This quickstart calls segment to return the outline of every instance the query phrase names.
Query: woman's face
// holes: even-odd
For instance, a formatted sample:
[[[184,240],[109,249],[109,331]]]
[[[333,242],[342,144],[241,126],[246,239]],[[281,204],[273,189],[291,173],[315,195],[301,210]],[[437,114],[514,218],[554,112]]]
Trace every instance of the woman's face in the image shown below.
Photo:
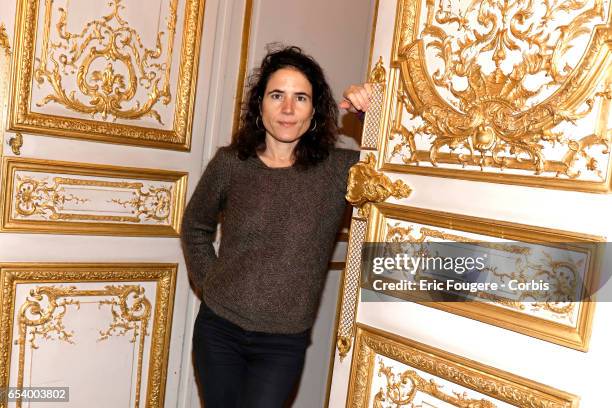
[[[263,126],[266,130],[266,138],[271,138],[280,142],[297,144],[300,138],[309,128],[314,112],[312,98],[312,86],[306,76],[296,69],[290,68],[280,68],[269,77],[263,97],[261,106]]]

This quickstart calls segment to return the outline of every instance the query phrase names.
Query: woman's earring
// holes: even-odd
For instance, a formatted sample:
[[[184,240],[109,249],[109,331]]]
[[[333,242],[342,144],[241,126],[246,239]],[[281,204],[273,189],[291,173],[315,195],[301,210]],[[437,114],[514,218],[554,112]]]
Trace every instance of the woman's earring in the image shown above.
[[[317,127],[317,123],[315,119],[313,119],[314,125],[315,126],[311,128],[313,129],[308,129],[312,132],[315,131]]]
[[[256,128],[260,130],[264,129],[263,128],[260,122],[261,122],[260,120],[260,116],[258,115],[256,119]]]

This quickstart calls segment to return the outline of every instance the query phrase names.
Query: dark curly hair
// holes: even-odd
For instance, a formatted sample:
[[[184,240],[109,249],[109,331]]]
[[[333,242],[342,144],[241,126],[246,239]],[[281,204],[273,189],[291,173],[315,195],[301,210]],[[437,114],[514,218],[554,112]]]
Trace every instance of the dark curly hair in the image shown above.
[[[249,78],[247,97],[242,109],[240,125],[233,137],[232,147],[236,149],[240,159],[245,160],[264,150],[266,146],[265,142],[266,132],[259,118],[260,112],[260,105],[269,79],[273,73],[282,68],[293,68],[304,74],[312,86],[314,115],[312,120],[316,121],[316,129],[306,131],[297,144],[294,153],[296,166],[304,168],[317,164],[328,157],[330,148],[335,144],[337,137],[337,128],[338,108],[332,94],[321,67],[311,56],[305,54],[298,46],[284,46],[280,49],[278,44],[268,45],[268,53],[263,59],[260,66]]]

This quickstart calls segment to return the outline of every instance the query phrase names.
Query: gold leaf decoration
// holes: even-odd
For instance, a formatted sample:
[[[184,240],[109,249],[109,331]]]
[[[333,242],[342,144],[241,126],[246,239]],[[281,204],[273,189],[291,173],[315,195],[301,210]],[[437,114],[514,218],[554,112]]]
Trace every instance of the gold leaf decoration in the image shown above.
[[[368,402],[371,391],[372,377],[375,371],[376,358],[385,357],[411,367],[398,375],[383,364],[379,364],[378,375],[388,376],[388,389],[378,390],[372,401],[379,408],[410,406],[411,395],[417,392],[423,392],[456,407],[467,408],[494,408],[496,405],[486,398],[472,399],[463,393],[456,392],[448,393],[433,379],[426,380],[415,371],[418,370],[461,387],[469,389],[519,408],[576,408],[578,404],[578,397],[476,362],[408,339],[398,337],[360,324],[356,336],[354,357],[349,384],[347,407],[354,408],[369,408]],[[387,398],[392,401],[382,401]]]
[[[366,217],[369,212],[369,206],[373,203],[380,203],[392,196],[399,199],[408,197],[412,190],[401,180],[397,180],[393,182],[384,174],[377,171],[375,167],[376,159],[373,153],[369,153],[366,157],[365,161],[357,163],[350,169],[349,173],[346,200],[354,206],[359,208],[359,216]]]
[[[15,199],[15,210],[22,218],[37,215],[49,220],[88,220],[130,222],[138,223],[144,220],[153,220],[160,223],[166,222],[171,214],[172,193],[170,188],[163,188],[149,187],[148,191],[144,189],[143,183],[118,182],[77,179],[62,177],[55,177],[52,185],[45,179],[37,179],[31,176],[21,177],[18,174]],[[68,186],[111,187],[122,189],[133,189],[131,200],[112,199],[108,201],[119,205],[124,208],[131,208],[133,216],[120,216],[89,214],[83,214],[76,212],[64,212],[66,204],[81,205],[91,200],[67,193],[65,189]]]
[[[499,283],[507,283],[512,280],[523,283],[542,280],[549,283],[551,288],[544,300],[538,291],[522,290],[517,298],[510,298],[485,292],[475,292],[474,296],[478,298],[514,309],[523,311],[528,309],[532,311],[545,310],[552,313],[556,317],[573,323],[573,313],[576,308],[576,303],[571,301],[574,297],[579,284],[579,270],[583,269],[584,264],[556,259],[546,252],[542,252],[541,259],[534,259],[532,248],[528,245],[519,243],[514,244],[508,243],[483,242],[478,240],[428,227],[417,227],[412,225],[402,226],[398,223],[392,225],[387,222],[385,242],[394,243],[406,243],[417,244],[427,242],[434,242],[433,239],[451,242],[474,243],[477,247],[493,249],[513,255],[515,269],[510,272],[499,271],[495,268],[487,267],[485,271],[498,279]],[[430,279],[422,274],[422,266],[414,273],[414,281]],[[418,248],[417,252],[419,256],[429,256],[426,249]],[[535,303],[533,299],[540,299]]]
[[[9,139],[8,143],[11,148],[12,152],[16,155],[20,155],[21,154],[21,150],[20,150],[23,145],[23,138],[22,134],[18,132],[14,136]]]
[[[511,174],[566,181],[579,180],[604,183],[608,172],[611,137],[603,125],[592,131],[576,131],[578,121],[587,117],[599,117],[598,122],[607,123],[607,102],[603,100],[607,64],[610,60],[609,42],[612,37],[612,28],[602,25],[606,19],[603,0],[554,1],[536,2],[529,0],[489,0],[468,2],[435,0],[423,2],[428,15],[419,28],[403,20],[396,35],[395,58],[391,66],[397,66],[400,74],[394,89],[397,106],[388,138],[390,144],[384,160],[423,173],[431,170],[434,174],[441,165],[443,169],[471,169],[498,174],[500,170],[511,169]],[[401,0],[402,19],[416,19],[416,2]],[[403,111],[413,116],[408,123],[402,122]],[[479,177],[463,171],[464,177]]]
[[[52,1],[45,1],[44,33],[42,54],[34,72],[34,79],[40,84],[49,83],[54,91],[36,105],[40,107],[54,101],[74,111],[94,116],[100,114],[104,121],[109,117],[132,120],[148,116],[153,117],[162,125],[161,115],[153,108],[158,102],[167,105],[171,102],[170,85],[170,68],[172,64],[173,44],[176,29],[177,7],[178,0],[171,1],[166,26],[167,32],[158,31],[154,48],[146,48],[137,30],[121,17],[120,11],[125,7],[120,0],[112,0],[108,3],[112,10],[100,18],[86,22],[80,32],[68,32],[69,17],[67,8],[59,7],[54,11]],[[59,41],[52,41],[50,35],[54,13],[59,14],[55,29]],[[148,92],[147,100],[143,103],[135,99],[140,86]],[[63,81],[71,81],[75,79],[78,92],[66,90]],[[104,68],[95,70],[100,61],[106,61]],[[162,48],[163,40],[167,43],[165,53]]]
[[[10,56],[11,53],[9,40],[4,23],[0,23],[0,48],[2,48],[3,49],[6,56]]]

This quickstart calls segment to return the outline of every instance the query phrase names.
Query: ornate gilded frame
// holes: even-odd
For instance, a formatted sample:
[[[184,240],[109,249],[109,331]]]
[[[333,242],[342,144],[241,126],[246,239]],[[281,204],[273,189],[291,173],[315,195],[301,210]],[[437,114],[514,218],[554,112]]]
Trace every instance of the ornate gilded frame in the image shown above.
[[[599,266],[602,255],[600,245],[592,245],[605,242],[603,237],[500,221],[482,218],[384,203],[372,205],[365,238],[365,242],[386,242],[383,231],[387,219],[412,222],[424,225],[522,242],[532,242],[553,248],[558,246],[569,247],[588,254],[589,265],[585,267],[584,289],[590,294],[595,293],[599,279]],[[394,296],[473,319],[581,351],[587,351],[589,343],[595,306],[595,301],[590,296],[581,302],[576,302],[579,308],[575,328],[526,314],[519,311],[500,307],[494,301],[452,302],[437,302],[425,301],[406,292],[397,292]],[[442,239],[453,241],[461,238],[450,234]]]
[[[612,189],[611,132],[608,128],[611,83],[610,74],[612,26],[612,12],[606,22],[594,29],[583,58],[563,81],[559,81],[560,87],[544,100],[524,111],[517,107],[499,123],[489,124],[486,112],[481,127],[472,129],[476,119],[460,112],[445,101],[435,88],[434,82],[426,72],[424,58],[424,44],[418,33],[419,20],[424,14],[425,1],[399,0],[397,9],[386,95],[382,113],[383,121],[377,146],[379,152],[377,168],[383,171],[422,175],[588,192],[609,193]],[[538,150],[537,143],[564,143],[561,138],[554,140],[556,125],[575,121],[591,110],[601,100],[594,133],[568,145],[567,154],[561,159],[550,160]],[[432,138],[431,147],[450,146],[454,149],[464,145],[473,152],[482,152],[490,156],[494,149],[503,145],[528,152],[531,159],[517,160],[510,158],[494,162],[492,158],[471,167],[464,168],[468,155],[420,150],[415,146],[414,137],[420,132]],[[598,171],[604,181],[580,180],[571,165],[584,154],[587,163],[583,172]],[[403,163],[390,162],[386,156],[397,153],[389,145],[391,140],[401,140],[407,153],[402,157]],[[603,149],[608,158],[608,166],[604,168],[585,150],[593,146]],[[409,129],[401,124],[404,109],[409,115],[424,120],[424,126]],[[497,94],[472,103],[472,109],[491,109]],[[515,124],[522,121],[530,133],[508,136],[503,143],[499,132],[506,131],[509,135],[522,127]],[[568,24],[568,38],[584,28]],[[577,19],[583,21],[597,11],[587,10]],[[532,173],[512,174],[512,168],[532,171]],[[498,86],[502,95],[507,91],[492,80],[490,86]],[[428,22],[435,15],[428,8],[427,13]],[[458,165],[452,168],[441,166],[435,163]],[[450,25],[454,20],[449,13],[446,20]],[[517,93],[508,100],[524,98]],[[511,77],[502,77],[509,85],[512,81]],[[427,6],[433,8],[434,1],[428,1]],[[552,176],[544,177],[538,175],[547,172]]]
[[[371,378],[374,374],[375,358],[378,355],[384,356],[413,368],[508,403],[520,408],[577,408],[580,400],[577,396],[550,387],[436,348],[364,325],[358,325],[346,406],[352,408],[365,408],[378,405],[370,399]],[[402,385],[412,384],[412,390],[428,394],[454,406],[461,407],[489,407],[494,406],[491,402],[465,399],[462,395],[450,393],[433,382],[424,380],[414,371],[402,374],[402,379],[406,380]]]
[[[0,387],[8,387],[11,382],[9,377],[11,364],[12,347],[18,346],[20,350],[18,380],[19,384],[23,384],[24,338],[14,344],[12,340],[14,330],[13,321],[17,306],[15,297],[17,285],[27,283],[38,283],[40,292],[33,295],[51,298],[53,309],[48,309],[32,301],[25,302],[21,308],[24,313],[27,309],[33,316],[40,316],[37,320],[25,319],[23,325],[43,325],[53,317],[53,310],[62,304],[68,305],[73,297],[103,296],[116,297],[122,313],[133,321],[151,318],[152,324],[149,332],[152,336],[148,372],[147,391],[143,404],[148,407],[163,407],[175,290],[177,268],[177,264],[119,264],[51,263],[47,264],[19,263],[1,263],[0,268],[0,327],[3,335],[0,339]],[[74,286],[84,282],[129,282],[156,281],[155,310],[147,309],[143,299],[134,284],[125,286],[123,291],[120,286],[106,286],[104,290],[81,290]],[[129,295],[140,298],[131,307],[123,304]],[[142,346],[139,350],[139,364],[138,379],[141,380]],[[140,397],[138,393],[142,384],[138,384],[135,400],[138,407]],[[57,284],[68,283],[71,287],[58,288]],[[141,347],[144,336],[137,336]],[[6,408],[4,401],[0,401],[0,408]],[[65,302],[56,302],[61,298]]]
[[[6,119],[7,109],[8,89],[10,70],[10,60],[12,52],[9,40],[4,23],[0,22],[0,56],[6,64],[6,72],[1,72],[0,81],[4,82],[0,88],[0,158],[3,154]],[[9,143],[13,151],[17,150],[18,155],[20,146],[18,138],[22,135],[18,135],[9,142]]]
[[[2,184],[4,188],[0,193],[0,231],[36,233],[49,233],[128,236],[178,236],[186,199],[187,173],[174,171],[66,162],[24,158],[4,157],[2,161]],[[94,188],[115,188],[133,191],[131,201],[123,203],[139,213],[128,216],[115,216],[79,213],[73,214],[56,214],[54,206],[69,195],[61,192],[62,186],[82,185]],[[155,189],[146,186],[141,182],[134,182],[134,179],[151,181],[152,185],[160,181],[172,183],[172,189],[164,199],[168,199],[169,210],[165,218],[168,222],[157,224],[145,224],[140,221],[148,213],[155,211]],[[34,205],[34,209],[40,207],[41,211],[51,211],[51,217],[47,220],[16,218],[12,215],[15,200],[28,200],[27,195],[32,195],[31,201],[35,203],[34,195],[39,189],[49,203],[40,206]],[[54,177],[53,181],[42,180],[34,181],[36,188],[23,190],[16,191],[16,173],[24,171],[61,174],[69,177]],[[117,181],[96,180],[95,177],[117,179]],[[87,181],[79,180],[78,176],[93,177]]]
[[[204,18],[205,0],[185,0],[185,14],[180,51],[180,62],[178,67],[171,67],[179,70],[176,94],[171,94],[165,83],[149,95],[150,100],[175,100],[173,122],[171,130],[98,120],[90,120],[31,111],[31,103],[32,88],[37,79],[42,80],[39,73],[35,72],[35,41],[38,28],[37,23],[41,0],[32,1],[18,0],[15,40],[15,56],[12,67],[12,85],[9,119],[9,130],[16,132],[24,132],[106,142],[179,150],[189,150],[191,143],[192,124],[202,27]],[[124,112],[116,108],[116,104],[127,97],[136,84],[132,81],[125,95],[114,85],[118,78],[111,67],[99,75],[101,81],[108,81],[108,90],[97,98],[91,98],[93,106],[89,106],[72,103],[74,111],[85,113],[98,113],[104,116],[110,112],[129,119],[134,115],[134,109],[151,114],[150,101]],[[56,89],[57,97],[67,103],[72,99],[63,89],[60,82]],[[114,60],[122,60],[122,56],[111,47],[104,54]],[[176,19],[178,0],[172,0],[169,18]],[[113,0],[116,14],[120,9],[122,0]],[[176,27],[176,21],[168,23],[167,29],[172,33]],[[166,66],[165,71],[170,72],[170,66]],[[83,89],[87,88],[89,84],[83,84]],[[111,83],[107,78],[114,78]],[[93,104],[97,100],[98,105]]]

